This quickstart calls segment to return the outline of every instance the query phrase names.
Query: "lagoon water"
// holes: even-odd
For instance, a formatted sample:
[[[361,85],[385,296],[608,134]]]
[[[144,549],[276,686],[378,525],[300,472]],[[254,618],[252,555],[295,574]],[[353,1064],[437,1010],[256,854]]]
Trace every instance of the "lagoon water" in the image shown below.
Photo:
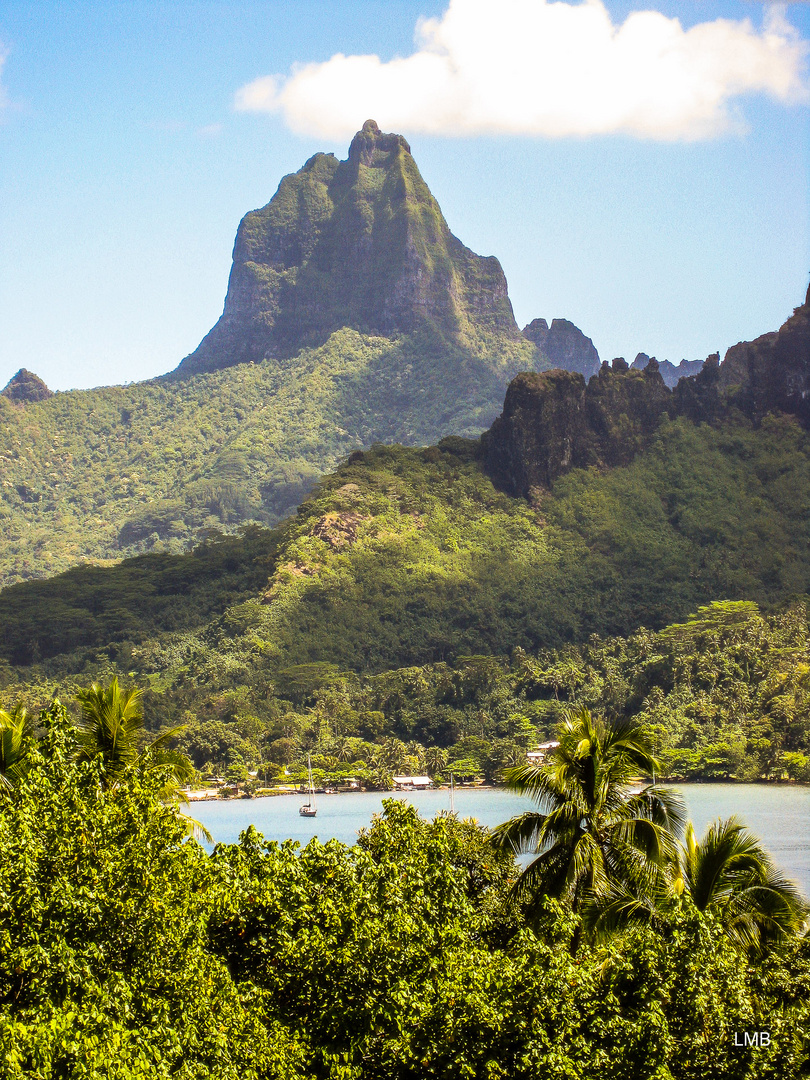
[[[381,811],[384,798],[406,799],[415,805],[423,817],[430,818],[449,809],[449,793],[446,789],[408,793],[355,793],[317,796],[317,818],[300,818],[298,811],[303,796],[290,795],[248,800],[231,800],[193,804],[189,812],[207,827],[216,842],[233,843],[251,823],[269,840],[293,839],[305,844],[316,835],[322,842],[334,838],[351,845],[355,841],[359,830],[369,826],[373,815]],[[783,871],[797,883],[810,898],[810,788],[793,786],[700,784],[679,787],[699,836],[710,821],[736,814],[757,835]],[[464,788],[455,790],[455,810],[461,818],[475,817],[481,825],[491,827],[531,807],[532,803],[501,788]]]

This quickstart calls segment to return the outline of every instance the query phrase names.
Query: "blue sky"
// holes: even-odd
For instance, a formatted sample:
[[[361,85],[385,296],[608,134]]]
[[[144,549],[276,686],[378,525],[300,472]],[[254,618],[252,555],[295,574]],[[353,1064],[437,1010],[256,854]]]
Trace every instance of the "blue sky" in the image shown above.
[[[282,177],[319,149],[345,156],[350,132],[369,116],[404,134],[453,231],[471,248],[502,260],[519,324],[538,316],[570,318],[592,337],[603,358],[643,351],[674,361],[698,358],[777,327],[803,299],[810,272],[810,143],[805,46],[810,37],[810,3],[774,8],[751,2],[637,3],[542,4],[542,0],[457,0],[441,2],[152,3],[0,2],[0,373],[0,386],[21,366],[37,371],[54,390],[130,381],[165,373],[193,349],[221,313],[236,226],[244,212],[268,202]],[[657,47],[678,60],[672,72],[656,59]],[[641,79],[635,69],[651,56],[656,63]]]

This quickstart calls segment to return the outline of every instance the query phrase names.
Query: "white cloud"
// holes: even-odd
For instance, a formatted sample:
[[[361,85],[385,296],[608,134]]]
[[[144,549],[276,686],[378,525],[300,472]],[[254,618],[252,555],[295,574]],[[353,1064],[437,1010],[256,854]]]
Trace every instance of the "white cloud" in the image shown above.
[[[711,137],[734,126],[733,98],[761,92],[787,104],[810,100],[806,64],[808,45],[787,21],[782,7],[772,6],[760,30],[749,21],[719,19],[684,29],[679,21],[655,11],[636,11],[616,26],[601,0],[588,0],[577,4],[544,0],[452,0],[441,18],[420,20],[416,29],[417,50],[410,56],[383,62],[377,55],[335,55],[325,62],[294,67],[288,76],[265,76],[239,89],[234,103],[237,110],[278,113],[293,131],[334,139],[349,137],[371,115],[384,129],[455,136],[503,133],[552,137],[619,133],[659,140],[691,140]]]

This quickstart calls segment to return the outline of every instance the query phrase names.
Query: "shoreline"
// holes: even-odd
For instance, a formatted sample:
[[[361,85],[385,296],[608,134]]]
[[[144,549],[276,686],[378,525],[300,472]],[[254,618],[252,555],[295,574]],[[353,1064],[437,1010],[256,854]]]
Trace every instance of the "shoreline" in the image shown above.
[[[301,797],[307,794],[307,790],[272,790],[262,789],[253,793],[238,792],[234,794],[225,795],[220,793],[222,789],[197,789],[182,793],[189,803],[220,801],[224,802],[293,796]],[[810,782],[794,780],[754,780],[750,781],[713,779],[705,780],[666,779],[655,786],[699,787],[713,784],[731,787],[747,788],[752,787],[788,787],[805,788],[810,787]],[[384,795],[408,794],[413,792],[403,788],[385,791],[363,788],[315,792],[321,797],[325,797],[366,793],[374,793]],[[482,783],[454,784],[455,790],[507,789],[507,785],[495,782],[480,782]],[[450,790],[450,784],[440,784],[425,788],[412,789],[422,791],[435,791]]]

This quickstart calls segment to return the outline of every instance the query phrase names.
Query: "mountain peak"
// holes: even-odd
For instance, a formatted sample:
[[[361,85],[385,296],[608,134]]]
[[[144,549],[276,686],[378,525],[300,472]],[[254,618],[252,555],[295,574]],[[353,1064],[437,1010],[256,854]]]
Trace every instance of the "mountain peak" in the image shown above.
[[[600,371],[600,358],[592,340],[570,321],[562,318],[554,318],[550,328],[545,319],[537,318],[523,328],[523,335],[540,349],[554,367],[573,372],[578,372],[584,376],[586,380]]]
[[[5,397],[18,404],[34,403],[45,400],[53,396],[53,392],[49,389],[43,380],[33,373],[22,367],[12,378],[0,393]]]
[[[410,145],[402,135],[382,132],[374,119],[369,119],[364,122],[361,130],[356,133],[350,145],[348,159],[350,161],[358,160],[367,167],[382,167],[387,164],[389,156],[400,148],[404,149],[407,153],[411,153]]]
[[[195,350],[177,369],[179,375],[216,370],[239,363],[292,356],[304,348],[321,345],[336,331],[346,327],[370,335],[392,338],[419,332],[445,352],[450,345],[481,354],[521,339],[508,297],[506,279],[497,258],[477,256],[452,234],[402,135],[381,132],[375,120],[367,120],[353,139],[345,162],[329,154],[315,154],[299,172],[284,177],[269,204],[244,216],[237,233],[223,316]]]

